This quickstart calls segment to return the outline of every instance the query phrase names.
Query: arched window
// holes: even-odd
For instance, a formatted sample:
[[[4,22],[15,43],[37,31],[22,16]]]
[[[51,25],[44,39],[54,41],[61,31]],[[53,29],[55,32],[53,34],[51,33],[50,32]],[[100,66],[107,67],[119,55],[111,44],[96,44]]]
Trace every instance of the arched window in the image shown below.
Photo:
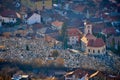
[[[88,52],[90,52],[90,49],[88,49]]]
[[[98,50],[98,53],[100,53],[100,50]]]
[[[95,50],[93,50],[93,53],[95,53]]]
[[[90,30],[88,30],[88,33],[90,33]]]

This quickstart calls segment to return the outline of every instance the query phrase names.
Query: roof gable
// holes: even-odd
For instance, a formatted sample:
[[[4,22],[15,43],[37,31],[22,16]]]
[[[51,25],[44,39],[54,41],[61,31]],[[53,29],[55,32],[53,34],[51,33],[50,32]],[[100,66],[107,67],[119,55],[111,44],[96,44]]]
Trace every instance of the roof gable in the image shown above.
[[[7,17],[14,18],[18,18],[19,17],[17,12],[13,10],[4,10],[4,11],[0,13],[2,17]]]

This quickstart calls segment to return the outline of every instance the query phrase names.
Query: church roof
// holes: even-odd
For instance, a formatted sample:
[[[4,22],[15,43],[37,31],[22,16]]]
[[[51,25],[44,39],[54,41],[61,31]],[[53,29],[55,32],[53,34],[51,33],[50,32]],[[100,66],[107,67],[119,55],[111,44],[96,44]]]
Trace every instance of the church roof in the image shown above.
[[[97,38],[93,35],[89,33],[88,34],[87,33],[85,37],[89,40],[93,39],[94,40]]]
[[[87,46],[90,47],[101,47],[105,45],[105,44],[102,38],[98,38],[94,40],[89,40]]]

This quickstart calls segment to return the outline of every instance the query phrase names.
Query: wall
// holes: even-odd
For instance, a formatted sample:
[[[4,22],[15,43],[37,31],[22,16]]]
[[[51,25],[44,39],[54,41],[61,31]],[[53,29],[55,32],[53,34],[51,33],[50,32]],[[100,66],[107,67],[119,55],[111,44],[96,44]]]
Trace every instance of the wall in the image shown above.
[[[12,22],[15,23],[17,22],[16,18],[14,18],[2,17],[3,22],[8,23]]]
[[[29,19],[28,17],[27,24],[28,24],[41,23],[41,15],[34,13]]]
[[[71,36],[70,35],[68,44],[73,45],[71,44],[76,44],[79,40],[79,36]]]
[[[87,47],[86,50],[87,55],[88,54],[105,54],[106,52],[106,46],[102,46],[104,47]],[[90,52],[87,50],[90,49]],[[98,52],[99,49],[100,52]],[[93,52],[94,49],[94,53]]]

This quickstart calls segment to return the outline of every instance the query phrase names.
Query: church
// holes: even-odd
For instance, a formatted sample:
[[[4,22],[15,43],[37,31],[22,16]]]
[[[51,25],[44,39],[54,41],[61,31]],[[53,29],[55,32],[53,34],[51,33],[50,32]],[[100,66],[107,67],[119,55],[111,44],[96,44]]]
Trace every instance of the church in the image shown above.
[[[92,24],[91,23],[86,21],[87,22],[84,22],[85,27],[84,31],[84,35],[81,39],[81,50],[85,52],[85,54],[105,54],[106,52],[106,47],[105,43],[102,38],[98,38],[93,35],[92,32]]]

